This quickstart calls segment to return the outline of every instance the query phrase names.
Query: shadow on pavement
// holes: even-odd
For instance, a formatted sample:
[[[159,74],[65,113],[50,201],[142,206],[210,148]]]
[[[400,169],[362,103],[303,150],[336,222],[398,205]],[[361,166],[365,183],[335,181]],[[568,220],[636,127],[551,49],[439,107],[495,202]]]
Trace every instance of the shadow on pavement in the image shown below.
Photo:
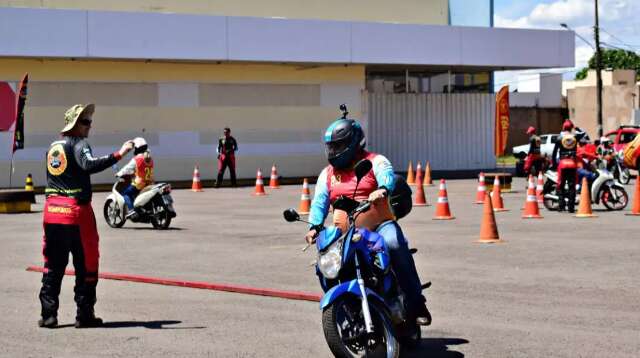
[[[187,230],[179,227],[170,227],[166,229],[156,229],[151,226],[135,226],[131,227],[123,227],[119,229],[122,230],[145,230],[164,231],[178,231]]]
[[[403,357],[420,358],[457,358],[464,357],[464,354],[453,350],[449,350],[449,346],[465,344],[469,343],[469,340],[458,338],[422,338],[419,346],[413,350],[408,352],[404,352]]]
[[[163,327],[166,325],[173,325],[182,323],[182,321],[170,320],[161,320],[159,321],[120,321],[104,322],[103,327],[95,327],[98,328],[128,328],[141,327],[149,329],[202,329],[207,328],[203,326],[185,327]],[[57,329],[61,328],[65,328],[74,327],[74,324],[65,324],[56,326]]]
[[[173,325],[182,323],[181,321],[171,320],[161,320],[159,321],[123,321],[105,322],[102,328],[122,328],[141,327],[149,329],[202,329],[207,328],[202,326],[192,327],[163,327],[166,325]]]

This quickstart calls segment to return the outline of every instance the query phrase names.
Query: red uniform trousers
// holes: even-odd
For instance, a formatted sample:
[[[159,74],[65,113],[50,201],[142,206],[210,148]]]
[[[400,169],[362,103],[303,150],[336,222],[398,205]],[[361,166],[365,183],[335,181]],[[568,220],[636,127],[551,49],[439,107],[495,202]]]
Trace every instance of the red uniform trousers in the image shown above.
[[[98,280],[99,246],[99,239],[97,231],[95,217],[90,203],[79,205],[75,199],[61,196],[51,196],[46,199],[43,224],[44,228],[43,251],[45,270],[42,279],[42,287],[39,295],[42,307],[42,317],[46,318],[57,315],[59,304],[59,295],[62,281],[69,257],[70,252],[72,255],[76,278],[74,291],[78,317],[86,317],[93,314],[93,308],[96,302],[96,288]]]

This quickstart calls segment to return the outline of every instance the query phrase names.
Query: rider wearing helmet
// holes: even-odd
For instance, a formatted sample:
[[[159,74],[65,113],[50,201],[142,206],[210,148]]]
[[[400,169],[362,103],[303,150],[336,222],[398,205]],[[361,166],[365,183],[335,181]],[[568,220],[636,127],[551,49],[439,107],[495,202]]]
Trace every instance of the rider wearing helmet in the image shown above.
[[[559,211],[564,211],[567,200],[569,212],[573,213],[575,210],[575,202],[576,192],[575,185],[577,181],[577,141],[576,137],[572,132],[574,126],[571,121],[566,120],[563,125],[559,138],[555,145],[552,156],[553,163],[557,168],[558,177],[557,182],[557,190],[559,198]],[[568,191],[565,191],[565,186],[568,186]]]
[[[612,142],[610,138],[604,136],[600,138],[600,144],[597,148],[596,153],[604,167],[608,170],[612,170],[615,163],[615,151],[612,145]]]
[[[530,144],[529,149],[524,165],[524,169],[525,173],[529,173],[535,176],[541,171],[544,163],[544,159],[541,155],[541,149],[540,151],[541,142],[541,138],[536,135],[536,129],[531,126],[527,129],[526,134],[531,137],[529,139]]]
[[[342,105],[343,117],[333,122],[327,129],[324,136],[325,149],[329,165],[323,169],[318,178],[310,211],[309,222],[313,225],[322,225],[328,214],[330,206],[340,195],[352,197],[357,181],[353,165],[365,158],[372,162],[372,169],[360,182],[355,193],[355,200],[369,200],[372,204],[370,209],[357,217],[356,227],[377,231],[383,237],[390,254],[392,265],[397,275],[399,285],[407,297],[409,309],[418,324],[427,325],[431,323],[431,316],[425,305],[426,301],[421,292],[421,284],[406,240],[389,206],[388,194],[394,190],[395,183],[393,167],[386,157],[365,150],[366,140],[361,126],[357,121],[347,118],[346,106]],[[340,210],[333,210],[333,224],[345,232],[347,228],[347,214]],[[313,243],[317,234],[316,229],[311,229],[305,237],[308,243]]]
[[[147,186],[153,183],[154,179],[153,174],[154,164],[147,143],[144,138],[138,137],[134,139],[134,156],[125,167],[122,168],[117,174],[117,176],[132,175],[134,176],[132,182],[123,193],[124,200],[129,210],[127,217],[134,217],[138,214],[134,209],[134,201],[138,194]]]
[[[597,176],[595,168],[593,164],[598,158],[595,145],[591,143],[588,134],[579,128],[576,128],[576,138],[578,142],[578,146],[576,154],[577,162],[577,167],[578,181],[580,184],[585,176],[590,184]]]

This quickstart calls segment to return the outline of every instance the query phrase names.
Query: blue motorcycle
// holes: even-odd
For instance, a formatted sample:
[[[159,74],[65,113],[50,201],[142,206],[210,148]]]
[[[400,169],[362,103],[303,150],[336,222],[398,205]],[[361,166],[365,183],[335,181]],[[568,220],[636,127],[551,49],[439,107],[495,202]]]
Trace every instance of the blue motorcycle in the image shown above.
[[[335,357],[399,357],[401,346],[412,347],[421,339],[420,327],[413,322],[409,322],[404,295],[398,286],[382,236],[365,229],[356,229],[355,221],[359,214],[367,211],[371,205],[368,201],[359,202],[341,195],[333,204],[334,209],[342,210],[348,213],[349,227],[345,233],[335,226],[326,227],[318,226],[314,227],[319,233],[316,239],[318,255],[316,270],[322,288],[325,293],[320,302],[320,307],[323,311],[322,317],[323,331],[328,345]],[[371,168],[371,162],[365,159],[355,166],[358,184]],[[289,209],[284,212],[285,219],[290,222],[297,221],[305,222],[294,209]]]

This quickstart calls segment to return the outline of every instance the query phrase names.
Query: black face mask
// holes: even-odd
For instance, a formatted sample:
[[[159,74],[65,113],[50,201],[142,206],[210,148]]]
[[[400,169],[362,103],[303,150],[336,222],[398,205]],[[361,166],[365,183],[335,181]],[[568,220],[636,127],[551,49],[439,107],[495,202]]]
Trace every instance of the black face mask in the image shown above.
[[[149,146],[145,145],[134,149],[134,155],[135,155],[146,152]]]
[[[349,146],[340,153],[334,156],[329,156],[328,160],[331,165],[335,168],[340,169],[346,169],[352,165],[355,158],[356,152],[355,148],[351,148]]]

